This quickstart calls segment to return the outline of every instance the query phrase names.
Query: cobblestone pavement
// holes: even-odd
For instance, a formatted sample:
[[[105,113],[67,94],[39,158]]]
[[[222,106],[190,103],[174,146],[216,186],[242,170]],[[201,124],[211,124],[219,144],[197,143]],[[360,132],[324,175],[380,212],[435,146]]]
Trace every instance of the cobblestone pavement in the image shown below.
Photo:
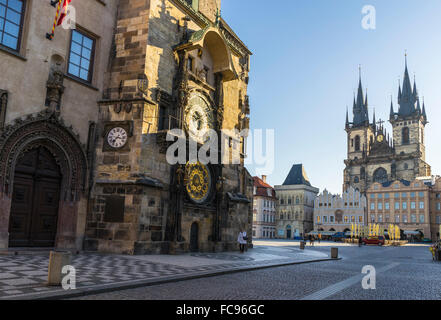
[[[307,261],[328,258],[328,254],[307,250],[303,251],[292,247],[284,248],[263,246],[250,250],[244,254],[236,253],[198,253],[174,256],[168,255],[134,256],[88,254],[73,255],[72,264],[76,270],[76,285],[78,289],[87,289],[105,285],[129,284],[136,281],[161,279],[173,276],[182,276],[202,274],[213,272],[226,271],[237,268],[246,267],[255,267],[292,262]],[[37,252],[32,254],[6,255],[0,255],[0,299],[21,298],[26,298],[30,295],[43,295],[54,292],[63,292],[61,288],[47,287],[48,253]]]
[[[427,246],[410,245],[403,247],[381,247],[371,246],[361,247],[338,244],[342,260],[303,264],[266,269],[212,277],[208,279],[199,279],[119,291],[83,297],[80,299],[100,299],[183,300],[273,300],[289,300],[300,299],[313,300],[317,299],[334,300],[377,300],[381,299],[404,300],[441,299],[441,263],[433,262]],[[373,265],[376,270],[376,290],[363,290],[361,283],[363,275],[361,272],[364,265]],[[336,244],[323,242],[308,250],[325,253]],[[284,247],[291,244],[284,242],[256,242],[262,244]]]

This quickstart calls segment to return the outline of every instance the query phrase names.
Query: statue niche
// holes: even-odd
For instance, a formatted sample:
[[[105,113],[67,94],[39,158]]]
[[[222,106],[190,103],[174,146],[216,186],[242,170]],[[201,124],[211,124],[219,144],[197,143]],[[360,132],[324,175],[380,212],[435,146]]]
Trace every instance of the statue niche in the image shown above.
[[[64,60],[61,56],[55,54],[51,57],[49,75],[46,87],[47,87],[46,102],[45,104],[49,109],[52,113],[60,113],[62,95],[64,92],[65,87],[63,86],[65,65]]]

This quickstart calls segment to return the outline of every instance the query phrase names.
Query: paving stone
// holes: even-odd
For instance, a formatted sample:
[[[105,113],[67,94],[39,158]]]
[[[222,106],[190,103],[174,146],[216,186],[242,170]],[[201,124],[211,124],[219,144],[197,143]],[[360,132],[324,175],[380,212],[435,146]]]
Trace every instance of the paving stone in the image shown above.
[[[317,259],[317,253],[311,252],[309,256],[303,253],[293,253],[292,250],[279,251],[275,254],[260,248],[255,248],[242,255],[238,253],[196,254],[189,254],[178,256],[131,256],[85,253],[73,256],[72,264],[76,269],[77,288],[96,285],[139,280],[155,279],[163,277],[184,275],[243,267],[259,266],[269,264],[282,263],[299,259]],[[46,291],[57,290],[58,288],[44,287],[47,281],[48,259],[47,254],[29,256],[0,256],[0,299],[8,298],[11,291],[18,290],[25,294]],[[321,258],[327,257],[327,254],[320,253]]]

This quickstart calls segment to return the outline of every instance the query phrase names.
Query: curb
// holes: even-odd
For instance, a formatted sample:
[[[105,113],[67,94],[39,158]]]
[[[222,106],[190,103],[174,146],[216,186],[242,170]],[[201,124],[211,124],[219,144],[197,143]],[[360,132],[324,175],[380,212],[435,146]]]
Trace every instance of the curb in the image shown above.
[[[336,259],[328,258],[312,260],[298,261],[294,261],[276,264],[271,264],[249,267],[245,266],[233,268],[226,270],[216,271],[200,272],[191,274],[174,276],[162,277],[154,279],[129,281],[110,284],[97,285],[75,289],[75,291],[68,293],[61,289],[59,291],[33,294],[26,294],[0,298],[0,300],[55,300],[79,297],[95,294],[107,293],[108,292],[131,289],[176,282],[212,277],[221,275],[232,274],[240,272],[266,269],[300,264],[304,264],[316,262],[335,261],[343,259],[341,257]]]

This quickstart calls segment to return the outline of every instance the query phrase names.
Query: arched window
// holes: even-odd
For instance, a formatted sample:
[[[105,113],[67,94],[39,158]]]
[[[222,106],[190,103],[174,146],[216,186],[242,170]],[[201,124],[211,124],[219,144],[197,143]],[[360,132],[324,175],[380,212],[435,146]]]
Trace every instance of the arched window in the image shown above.
[[[296,198],[296,204],[299,204],[300,202],[298,195]]]
[[[404,127],[402,130],[402,144],[409,144],[410,140],[409,133],[409,129],[408,127]]]
[[[378,168],[374,173],[373,178],[374,182],[383,183],[388,181],[388,176],[387,171],[383,168]]]
[[[360,151],[360,136],[357,135],[355,138],[355,151]]]

